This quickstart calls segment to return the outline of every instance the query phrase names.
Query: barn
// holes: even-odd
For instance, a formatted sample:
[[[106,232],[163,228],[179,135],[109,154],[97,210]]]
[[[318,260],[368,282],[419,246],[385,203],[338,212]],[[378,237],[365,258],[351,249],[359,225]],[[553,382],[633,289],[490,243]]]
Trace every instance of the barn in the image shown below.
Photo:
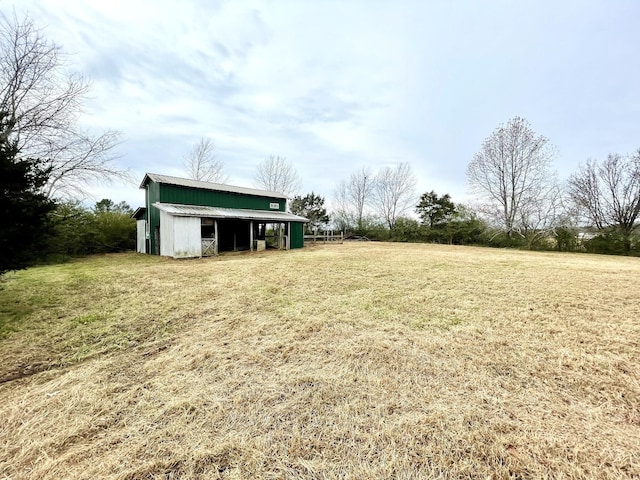
[[[145,207],[138,208],[133,215],[137,222],[137,252],[180,258],[190,258],[214,255],[226,251],[261,250],[268,248],[291,249],[303,247],[303,224],[309,221],[303,217],[287,212],[287,197],[280,193],[229,185],[206,182],[170,176],[146,173],[140,186],[145,192]]]

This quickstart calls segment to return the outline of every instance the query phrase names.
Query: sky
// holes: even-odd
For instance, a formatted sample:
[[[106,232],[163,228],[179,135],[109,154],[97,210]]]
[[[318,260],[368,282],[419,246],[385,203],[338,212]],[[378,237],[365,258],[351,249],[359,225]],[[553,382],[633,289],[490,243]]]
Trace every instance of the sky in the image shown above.
[[[416,197],[425,192],[449,193],[456,202],[468,200],[466,167],[487,136],[515,115],[526,118],[536,133],[547,137],[557,150],[553,166],[564,180],[589,158],[603,159],[609,152],[629,153],[640,148],[640,3],[636,0],[591,1],[431,0],[254,1],[40,0],[0,1],[1,13],[27,15],[68,54],[69,68],[86,76],[93,84],[79,123],[90,131],[118,130],[122,136],[117,151],[119,167],[131,170],[134,183],[92,187],[93,198],[128,202],[134,209],[145,202],[138,185],[146,172],[185,177],[183,158],[203,136],[211,138],[231,184],[253,187],[257,165],[271,155],[283,156],[293,164],[302,180],[301,195],[313,191],[331,200],[336,185],[364,165],[374,170],[408,161],[417,179]]]

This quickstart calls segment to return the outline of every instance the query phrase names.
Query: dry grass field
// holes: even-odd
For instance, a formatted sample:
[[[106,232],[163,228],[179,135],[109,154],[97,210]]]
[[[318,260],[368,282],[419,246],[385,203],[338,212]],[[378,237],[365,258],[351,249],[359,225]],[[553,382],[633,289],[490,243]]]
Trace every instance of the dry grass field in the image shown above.
[[[0,479],[351,479],[496,478],[614,479],[640,478],[640,259],[425,245],[358,243],[309,248],[290,252],[266,252],[184,261],[130,254],[94,257],[63,265],[40,267],[8,275],[0,287]]]

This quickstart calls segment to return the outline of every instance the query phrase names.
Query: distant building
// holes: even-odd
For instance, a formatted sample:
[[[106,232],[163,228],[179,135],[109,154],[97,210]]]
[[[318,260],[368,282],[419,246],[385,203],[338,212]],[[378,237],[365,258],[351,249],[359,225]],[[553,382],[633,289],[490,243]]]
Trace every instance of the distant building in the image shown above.
[[[147,173],[139,187],[145,190],[145,207],[137,209],[133,216],[137,221],[137,252],[182,258],[188,258],[215,255],[222,251],[254,250],[268,248],[290,249],[303,247],[303,226],[308,219],[286,212],[287,197],[281,193],[214,183],[205,182],[170,176]]]

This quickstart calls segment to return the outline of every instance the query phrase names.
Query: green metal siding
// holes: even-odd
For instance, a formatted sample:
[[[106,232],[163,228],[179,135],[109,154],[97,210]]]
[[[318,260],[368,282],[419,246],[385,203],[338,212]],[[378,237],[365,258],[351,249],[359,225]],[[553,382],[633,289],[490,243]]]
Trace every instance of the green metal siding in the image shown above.
[[[285,211],[285,199],[248,195],[229,192],[211,191],[172,185],[160,184],[159,201],[163,203],[172,203],[190,205],[196,205],[227,208],[260,210],[275,211]],[[278,209],[271,208],[271,203],[278,204]]]
[[[299,248],[303,248],[304,244],[303,223],[296,222],[292,222],[290,230],[290,249]]]
[[[153,182],[149,182],[146,187],[147,214],[149,219],[150,249],[151,250],[147,253],[156,254],[156,227],[159,227],[160,223],[160,212],[157,208],[152,206],[154,202],[160,202],[160,184]]]

